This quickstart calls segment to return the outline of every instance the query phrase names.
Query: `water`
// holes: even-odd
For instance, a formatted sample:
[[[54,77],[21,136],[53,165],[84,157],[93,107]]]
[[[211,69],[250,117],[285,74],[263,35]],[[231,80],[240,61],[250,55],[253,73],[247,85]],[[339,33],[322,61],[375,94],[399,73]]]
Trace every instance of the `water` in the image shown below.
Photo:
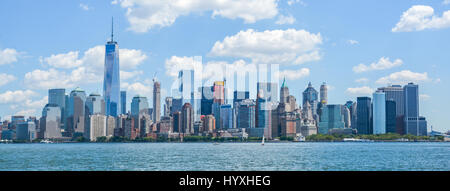
[[[63,144],[0,144],[0,170],[85,170],[170,170],[258,170],[294,170],[298,171],[319,170],[330,170],[334,171],[347,170],[366,170],[370,171],[377,170],[397,171],[401,170],[431,170],[450,171],[450,143],[391,143],[373,142],[371,143],[267,143],[263,146],[259,143],[223,143],[216,145],[209,143],[85,143]]]

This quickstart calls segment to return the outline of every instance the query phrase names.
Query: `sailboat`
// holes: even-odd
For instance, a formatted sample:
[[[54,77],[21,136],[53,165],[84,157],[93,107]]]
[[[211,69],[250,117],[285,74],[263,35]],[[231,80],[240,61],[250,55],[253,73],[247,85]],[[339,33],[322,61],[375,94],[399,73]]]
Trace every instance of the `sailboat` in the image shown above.
[[[263,135],[261,146],[262,144],[264,147],[265,136]]]

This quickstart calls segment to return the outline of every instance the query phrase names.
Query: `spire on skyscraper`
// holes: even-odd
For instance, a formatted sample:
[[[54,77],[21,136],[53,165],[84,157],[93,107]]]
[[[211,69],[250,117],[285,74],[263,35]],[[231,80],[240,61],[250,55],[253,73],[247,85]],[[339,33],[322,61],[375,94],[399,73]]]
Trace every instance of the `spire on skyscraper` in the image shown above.
[[[114,42],[113,37],[113,16],[112,19],[112,26],[111,30],[112,28],[111,33],[111,42]]]

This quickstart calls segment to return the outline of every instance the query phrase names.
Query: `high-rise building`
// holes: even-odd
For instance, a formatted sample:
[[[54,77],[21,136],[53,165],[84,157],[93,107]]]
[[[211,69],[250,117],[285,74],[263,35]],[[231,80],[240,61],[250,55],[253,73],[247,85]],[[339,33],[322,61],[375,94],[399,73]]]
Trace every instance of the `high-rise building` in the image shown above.
[[[404,91],[404,113],[404,118],[405,132],[406,134],[419,135],[419,94],[418,85],[417,85],[413,83],[409,83],[403,87]]]
[[[105,115],[105,103],[102,96],[99,94],[95,94],[93,93],[89,95],[86,100],[86,108],[87,106],[86,115],[89,116],[87,115],[100,114]]]
[[[181,112],[179,111],[173,113],[173,132],[178,133],[183,133],[182,128],[182,121],[181,117],[182,119]]]
[[[358,97],[357,100],[357,122],[356,127],[358,135],[359,134],[371,134],[373,133],[371,119],[372,121],[372,111],[371,98],[369,97]]]
[[[121,114],[125,114],[127,113],[126,102],[127,97],[126,96],[126,91],[120,91],[120,96],[121,108],[120,106],[121,110]]]
[[[386,100],[386,133],[397,133],[396,128],[396,102],[393,100]]]
[[[304,92],[303,93],[303,101],[302,103],[304,107],[307,101],[310,105],[313,113],[313,115],[316,115],[317,114],[318,102],[318,93],[314,88],[311,83],[310,81],[308,85],[308,86]]]
[[[99,137],[106,136],[107,122],[107,116],[99,114],[95,114],[90,116],[90,128],[89,139],[92,141],[97,141],[95,140]]]
[[[111,36],[111,41],[108,41],[105,47],[105,56],[104,73],[103,90],[103,94],[105,102],[106,108],[106,115],[116,116],[121,113],[120,92],[120,82],[119,59],[119,48],[118,43],[114,41],[113,36],[113,30]]]
[[[340,129],[345,128],[344,115],[340,112],[342,112],[342,107],[344,106],[336,104],[338,105],[327,105],[322,108],[322,113],[320,117],[320,119],[318,131],[320,134],[328,134],[329,130],[334,129]]]
[[[252,129],[249,129],[249,136],[254,137],[261,137],[264,135],[266,138],[271,139],[272,131],[272,114],[273,103],[268,101],[268,99],[272,99],[271,96],[267,96],[263,93],[265,92],[263,88],[262,88],[258,90],[257,98],[255,116],[255,122],[256,128]]]
[[[156,81],[156,79],[154,79],[153,97],[153,110],[154,108],[153,115],[153,121],[155,122],[159,122],[160,120],[161,111],[160,100],[161,102],[160,98],[161,92],[160,94],[161,88],[160,82]]]
[[[249,91],[237,91],[237,90],[233,92],[233,106],[235,106],[237,102],[238,103],[244,100],[249,99]]]
[[[386,100],[385,93],[380,90],[379,90],[373,93],[373,120],[373,134],[385,134],[386,132]]]
[[[215,83],[214,81],[213,92],[213,103],[219,103],[219,105],[221,105],[225,103],[225,81],[216,81]]]
[[[164,116],[169,117],[167,116],[171,116],[172,112],[172,106],[173,98],[171,97],[166,97],[165,99],[164,112]]]
[[[61,119],[61,108],[59,105],[55,104],[47,104],[44,108],[42,112],[42,116],[40,119],[40,123],[39,128],[38,137],[44,139],[55,139],[62,138],[61,128],[62,126]]]
[[[131,104],[131,114],[133,117],[137,117],[141,114],[148,114],[148,110],[149,108],[147,98],[139,95],[137,95],[133,97]]]
[[[265,101],[267,102],[271,102],[273,103],[278,101],[278,85],[277,83],[265,82],[258,82],[257,85],[257,91],[259,94],[262,90],[262,94],[260,94]]]
[[[112,116],[107,116],[106,134],[105,132],[106,136],[114,136],[114,129],[115,129],[117,124],[116,121],[116,117]]]
[[[255,112],[256,106],[254,100],[248,99],[239,102],[237,114],[237,128],[247,128],[245,129],[251,128],[255,128]]]
[[[202,118],[203,124],[202,122],[203,127],[203,131],[208,133],[212,133],[214,132],[216,127],[215,126],[215,119],[213,115],[207,115]]]
[[[404,93],[403,88],[399,85],[390,85],[392,86],[382,87],[377,89],[380,90],[385,93],[386,100],[391,100],[395,101],[396,105],[396,114],[397,116],[401,116],[404,115]]]
[[[206,86],[208,87],[201,87],[201,115],[209,115],[213,113],[212,111],[213,97],[213,87]]]
[[[194,127],[194,116],[193,118],[194,112],[192,107],[190,103],[185,103],[182,108],[181,117],[181,132],[182,132],[186,134],[193,134],[194,132],[193,125]]]
[[[230,104],[225,104],[220,106],[220,129],[224,129],[224,130],[228,129],[232,129],[233,127],[233,112],[232,108]]]
[[[16,129],[16,138],[17,140],[32,141],[37,138],[36,133],[36,124],[32,121],[23,121],[25,122],[18,123]]]
[[[86,107],[85,104],[86,100],[86,96],[85,91],[78,87],[77,88],[70,92],[69,102],[67,116],[68,116],[67,121],[67,126],[69,126],[65,129],[68,131],[70,135],[74,136],[78,136],[84,133],[85,131],[85,111]]]
[[[65,89],[49,89],[48,92],[48,103],[50,104],[54,104],[58,105],[61,109],[61,117],[62,127],[64,130],[64,124],[66,113],[66,104],[65,97],[66,97],[65,93]]]
[[[280,103],[286,103],[288,100],[289,94],[289,90],[287,86],[286,85],[285,79],[284,77],[283,82],[280,89]]]
[[[325,82],[320,86],[320,102],[322,105],[326,105],[328,103],[327,90],[327,86]]]
[[[351,128],[351,114],[349,108],[346,106],[342,106],[341,109],[342,109],[341,112],[342,113],[345,125],[345,128]]]

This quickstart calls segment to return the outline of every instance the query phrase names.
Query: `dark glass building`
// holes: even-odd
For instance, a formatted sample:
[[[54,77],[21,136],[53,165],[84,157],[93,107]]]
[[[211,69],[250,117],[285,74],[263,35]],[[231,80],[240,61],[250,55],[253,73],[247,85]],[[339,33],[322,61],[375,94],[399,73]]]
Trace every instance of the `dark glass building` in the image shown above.
[[[125,114],[127,113],[126,102],[126,91],[121,91],[120,94],[121,110],[121,114]]]
[[[397,127],[396,129],[397,124],[396,119],[396,102],[392,100],[386,100],[386,133],[397,133]]]
[[[357,127],[356,127],[358,134],[371,134],[373,133],[372,126],[372,111],[371,98],[369,97],[358,97],[357,100]]]

